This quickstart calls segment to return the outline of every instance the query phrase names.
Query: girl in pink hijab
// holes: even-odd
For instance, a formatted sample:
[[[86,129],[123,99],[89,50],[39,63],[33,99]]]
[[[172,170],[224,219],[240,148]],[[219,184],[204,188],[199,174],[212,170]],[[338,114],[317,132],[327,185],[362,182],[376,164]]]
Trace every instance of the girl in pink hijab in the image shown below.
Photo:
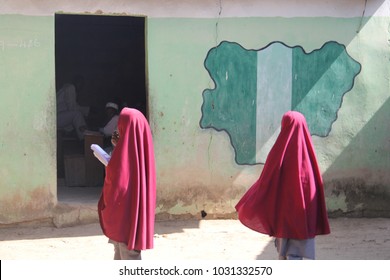
[[[330,232],[325,201],[322,177],[318,165],[310,134],[308,130],[305,118],[300,112],[289,111],[282,117],[281,131],[267,158],[262,172],[259,178],[254,184],[244,195],[236,206],[239,220],[246,226],[255,231],[275,237],[275,243],[280,259],[315,259],[315,246],[314,239],[316,235],[329,234]]]
[[[124,108],[119,115],[118,126],[118,138],[110,160],[106,168],[106,175],[102,192],[98,205],[99,219],[103,233],[109,238],[109,242],[114,244],[115,254],[113,259],[141,259],[141,250],[153,249],[153,243],[156,199],[156,183],[154,149],[149,125],[143,114],[136,109]]]

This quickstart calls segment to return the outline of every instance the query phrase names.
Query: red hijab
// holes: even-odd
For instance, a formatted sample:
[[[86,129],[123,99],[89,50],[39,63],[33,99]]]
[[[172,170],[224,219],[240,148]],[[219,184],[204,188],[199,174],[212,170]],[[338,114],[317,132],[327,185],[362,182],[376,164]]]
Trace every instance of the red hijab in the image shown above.
[[[100,222],[103,232],[107,237],[115,241],[125,243],[129,250],[143,250],[153,248],[153,243],[156,197],[156,184],[154,150],[150,128],[147,121],[142,113],[136,109],[124,108],[120,114],[118,122],[119,141],[113,151],[112,156],[106,168],[106,175],[102,192],[98,205],[98,209]]]
[[[267,158],[262,172],[259,178],[244,195],[236,206],[239,220],[247,227],[261,233],[280,238],[306,239],[315,237],[317,235],[330,233],[324,195],[322,176],[319,169],[311,139],[304,116],[298,112],[290,111],[284,114],[281,125],[281,131]]]

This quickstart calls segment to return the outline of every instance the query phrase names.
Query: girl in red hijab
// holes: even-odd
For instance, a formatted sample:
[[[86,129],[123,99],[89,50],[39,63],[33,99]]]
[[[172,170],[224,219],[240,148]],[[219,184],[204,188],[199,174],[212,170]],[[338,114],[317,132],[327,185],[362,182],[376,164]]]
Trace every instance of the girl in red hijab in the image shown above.
[[[322,177],[318,165],[310,134],[308,130],[305,118],[300,112],[289,111],[282,117],[281,131],[267,158],[262,172],[259,178],[254,184],[244,195],[236,206],[239,220],[246,226],[255,231],[275,237],[275,242],[279,255],[279,259],[315,259],[315,248],[314,239],[315,235],[329,234],[330,232],[325,202]]]
[[[119,138],[113,151],[112,156],[106,168],[106,175],[102,192],[98,205],[99,219],[103,233],[109,238],[109,242],[114,244],[115,252],[114,259],[141,259],[141,250],[152,249],[153,245],[154,228],[156,197],[156,183],[154,150],[150,128],[147,121],[142,113],[136,109],[124,108],[120,114],[118,122],[118,130]]]

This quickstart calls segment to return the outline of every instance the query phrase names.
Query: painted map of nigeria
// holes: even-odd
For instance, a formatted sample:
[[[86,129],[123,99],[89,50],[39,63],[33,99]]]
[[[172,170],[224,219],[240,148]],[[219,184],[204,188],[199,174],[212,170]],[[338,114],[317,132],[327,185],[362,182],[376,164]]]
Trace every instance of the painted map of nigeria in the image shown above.
[[[299,111],[305,115],[311,134],[323,137],[328,135],[340,109],[344,95],[351,90],[354,84],[354,80],[361,70],[361,65],[346,53],[345,46],[335,42],[327,42],[320,48],[307,54],[301,46],[289,47],[280,42],[274,42],[259,50],[248,50],[235,43],[225,41],[209,51],[204,64],[215,84],[214,89],[205,89],[203,93],[202,116],[200,122],[200,127],[205,129],[210,128],[220,131],[225,131],[229,136],[235,152],[235,159],[237,164],[247,165],[263,163],[268,153],[280,131],[280,124],[282,116],[286,111],[293,110]]]

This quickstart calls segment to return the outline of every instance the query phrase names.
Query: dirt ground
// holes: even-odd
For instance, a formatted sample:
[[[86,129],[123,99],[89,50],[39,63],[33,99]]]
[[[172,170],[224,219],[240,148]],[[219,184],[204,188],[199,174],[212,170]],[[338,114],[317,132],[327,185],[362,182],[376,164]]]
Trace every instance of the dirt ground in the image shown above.
[[[192,220],[160,221],[156,222],[155,246],[153,250],[143,251],[143,260],[276,260],[276,252],[271,238],[255,232],[245,227],[237,220],[209,220]],[[110,260],[113,256],[113,246],[107,242],[107,238],[102,234],[99,224],[96,223],[64,228],[47,227],[26,227],[4,228],[0,229],[0,259],[5,260]],[[325,260],[390,260],[390,219],[380,218],[337,218],[330,219],[331,231],[330,235],[316,237],[316,259]]]

